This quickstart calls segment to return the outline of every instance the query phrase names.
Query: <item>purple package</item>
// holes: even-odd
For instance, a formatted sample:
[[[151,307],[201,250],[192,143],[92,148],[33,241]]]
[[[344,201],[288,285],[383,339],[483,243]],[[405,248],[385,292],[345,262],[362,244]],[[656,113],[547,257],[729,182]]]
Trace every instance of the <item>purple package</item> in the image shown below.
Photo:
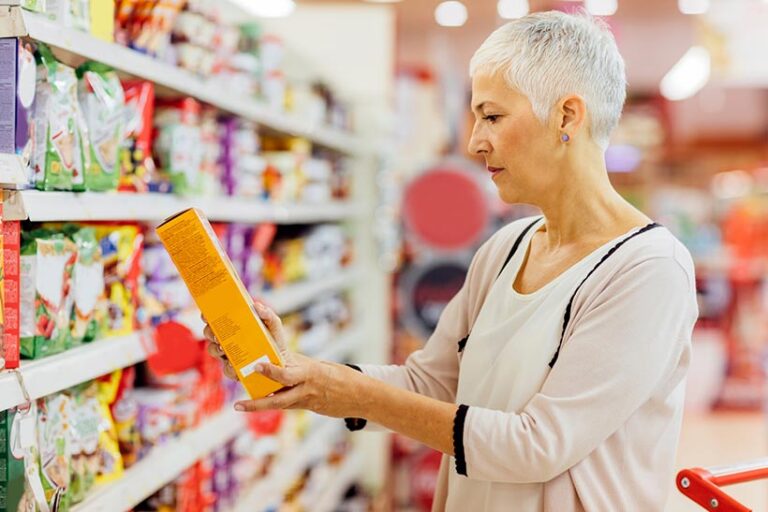
[[[248,225],[238,224],[230,224],[227,233],[227,239],[226,250],[239,276],[244,276],[247,254],[247,249],[248,235],[251,230]]]
[[[0,153],[14,154],[20,157],[21,168],[17,168],[18,181],[30,183],[32,174],[30,163],[33,152],[33,139],[31,116],[35,93],[36,68],[32,45],[15,38],[1,38],[0,43],[0,112],[5,113],[0,118]]]
[[[237,188],[235,146],[235,136],[237,129],[237,120],[233,118],[228,118],[221,122],[221,148],[220,161],[223,170],[221,178],[223,188],[226,194],[230,196],[234,195]]]

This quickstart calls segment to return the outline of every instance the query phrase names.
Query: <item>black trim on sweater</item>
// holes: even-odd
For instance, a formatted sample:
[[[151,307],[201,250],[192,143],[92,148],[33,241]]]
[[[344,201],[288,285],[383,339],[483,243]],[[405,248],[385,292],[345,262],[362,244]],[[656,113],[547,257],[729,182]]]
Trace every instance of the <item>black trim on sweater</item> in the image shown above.
[[[467,471],[464,447],[463,435],[467,412],[468,412],[468,405],[460,404],[455,414],[453,426],[453,442],[456,470],[459,475],[467,476]]]
[[[344,418],[345,425],[348,430],[353,432],[358,431],[364,429],[367,424],[367,420],[360,418]],[[362,369],[358,366],[353,364],[345,364],[350,368],[362,373]]]

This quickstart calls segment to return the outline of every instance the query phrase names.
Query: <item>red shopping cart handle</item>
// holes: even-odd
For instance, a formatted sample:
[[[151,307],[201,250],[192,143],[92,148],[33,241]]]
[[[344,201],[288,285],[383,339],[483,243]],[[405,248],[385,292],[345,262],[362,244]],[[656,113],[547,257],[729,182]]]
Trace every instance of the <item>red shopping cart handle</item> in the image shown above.
[[[679,472],[676,480],[677,486],[681,493],[707,510],[721,512],[751,512],[752,509],[740,503],[720,488],[724,486],[761,479],[768,478],[768,458],[743,464],[725,467],[699,468],[684,469]]]

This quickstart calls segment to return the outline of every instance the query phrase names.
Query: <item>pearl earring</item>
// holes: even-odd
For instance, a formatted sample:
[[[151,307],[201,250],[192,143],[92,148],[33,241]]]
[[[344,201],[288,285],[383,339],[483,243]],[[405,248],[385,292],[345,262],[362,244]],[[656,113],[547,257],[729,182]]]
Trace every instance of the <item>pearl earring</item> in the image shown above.
[[[568,142],[570,139],[569,135],[564,133],[564,134],[561,135],[561,138],[562,142]]]

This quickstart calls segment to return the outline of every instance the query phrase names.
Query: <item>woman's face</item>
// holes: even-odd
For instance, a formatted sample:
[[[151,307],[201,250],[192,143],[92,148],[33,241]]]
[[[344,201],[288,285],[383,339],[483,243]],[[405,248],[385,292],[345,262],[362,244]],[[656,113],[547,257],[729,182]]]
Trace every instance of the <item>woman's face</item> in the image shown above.
[[[477,73],[472,80],[472,109],[475,116],[475,123],[468,149],[471,153],[484,157],[488,172],[499,191],[500,198],[507,203],[524,203],[538,205],[540,201],[559,182],[557,160],[563,154],[558,130],[543,123],[536,117],[527,97],[509,87],[502,75]]]

